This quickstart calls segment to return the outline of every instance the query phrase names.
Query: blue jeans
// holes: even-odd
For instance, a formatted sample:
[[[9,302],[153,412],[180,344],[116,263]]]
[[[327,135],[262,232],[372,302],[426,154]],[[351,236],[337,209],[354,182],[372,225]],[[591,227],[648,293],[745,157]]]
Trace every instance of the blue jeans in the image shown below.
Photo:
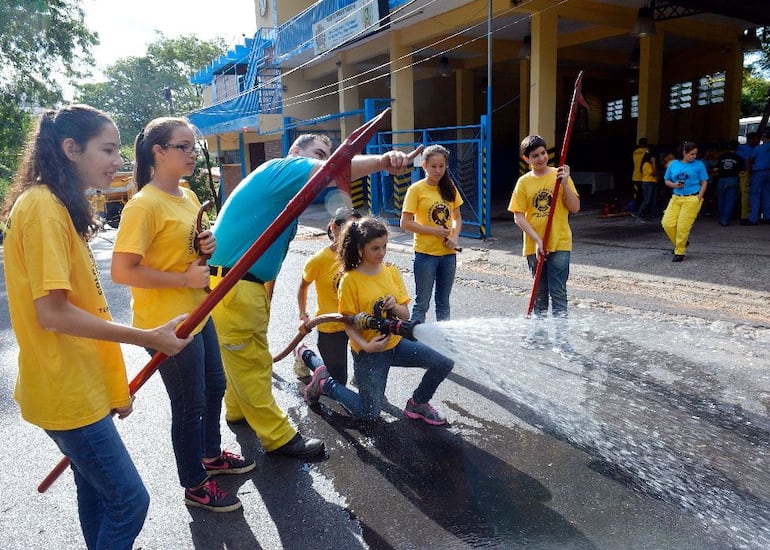
[[[159,370],[171,402],[172,419],[171,434],[180,484],[187,489],[201,484],[208,477],[201,461],[203,457],[210,458],[218,457],[221,453],[220,414],[226,382],[216,333],[213,321],[209,319],[200,333],[179,353],[165,360]]]
[[[412,397],[416,403],[427,403],[433,396],[440,383],[448,376],[454,365],[453,361],[424,344],[402,338],[396,346],[389,350],[372,354],[362,351],[358,353],[353,352],[354,364],[354,372],[358,386],[358,394],[332,378],[328,378],[323,389],[324,394],[338,402],[355,417],[369,421],[377,420],[383,405],[388,374],[391,366],[418,367],[427,369],[419,385],[414,391]]]
[[[456,273],[456,257],[454,253],[441,256],[436,256],[420,253],[415,253],[413,264],[415,283],[415,300],[412,311],[411,318],[418,322],[424,322],[428,311],[435,280],[435,308],[437,321],[450,320],[450,304],[449,299]]]
[[[88,549],[130,549],[142,528],[148,509],[150,498],[134,465],[118,433],[111,417],[107,416],[102,420],[78,429],[58,431],[46,430],[63,454],[70,459],[77,491],[78,509],[82,532]]]
[[[540,280],[537,286],[533,311],[535,315],[540,316],[547,315],[549,300],[550,296],[552,313],[553,317],[567,317],[567,296],[566,283],[569,275],[570,251],[555,251],[548,254],[542,268]],[[533,278],[536,272],[537,260],[536,253],[527,256],[528,265]]]
[[[739,176],[729,177],[719,178],[717,184],[718,221],[722,225],[728,225],[732,217],[734,211],[739,189]]]
[[[642,201],[638,211],[638,216],[641,218],[650,218],[654,217],[654,197],[656,189],[656,184],[652,182],[643,182],[641,187]]]
[[[761,213],[765,220],[770,219],[770,168],[753,172],[750,178],[749,192],[750,210],[748,218],[750,223],[758,223]]]

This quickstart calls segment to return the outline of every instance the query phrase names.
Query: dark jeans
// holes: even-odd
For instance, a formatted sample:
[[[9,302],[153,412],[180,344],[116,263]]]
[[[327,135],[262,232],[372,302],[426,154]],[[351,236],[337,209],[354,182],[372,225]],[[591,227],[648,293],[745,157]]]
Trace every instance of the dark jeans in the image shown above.
[[[722,225],[728,225],[734,212],[739,189],[739,176],[729,177],[719,178],[717,184],[718,221]]]
[[[179,353],[165,360],[159,370],[170,399],[172,415],[171,435],[180,483],[185,488],[196,487],[208,477],[202,463],[202,457],[213,458],[221,454],[220,414],[226,382],[216,333],[213,322],[210,318],[200,333]]]
[[[324,394],[337,401],[355,417],[369,421],[377,419],[383,406],[388,375],[391,366],[418,367],[427,369],[419,385],[414,391],[412,397],[416,403],[427,403],[433,396],[438,386],[448,375],[454,365],[453,361],[424,344],[402,338],[395,347],[387,351],[370,354],[365,352],[353,353],[354,361],[354,371],[358,386],[358,393],[337,382],[332,378],[327,379],[324,386]]]
[[[87,548],[91,550],[105,548],[130,550],[144,523],[150,500],[149,496],[110,416],[78,429],[57,431],[51,430],[45,431],[57,445],[62,453],[70,459],[76,485],[79,517]]]
[[[415,253],[413,264],[415,283],[415,300],[412,311],[411,319],[417,322],[424,322],[430,305],[431,296],[435,281],[435,303],[436,321],[450,320],[450,304],[449,299],[456,272],[456,257],[454,253],[441,256],[436,256],[420,253]]]
[[[344,330],[331,333],[318,332],[317,346],[322,359],[332,377],[343,384],[347,383],[348,336]],[[309,364],[308,367],[314,370]]]
[[[548,254],[543,266],[537,287],[533,311],[535,315],[542,316],[547,315],[549,300],[550,296],[552,313],[553,317],[567,317],[567,298],[566,283],[569,275],[570,251],[555,251]],[[527,261],[533,278],[536,272],[537,254],[527,255]]]
[[[656,188],[656,184],[651,182],[643,182],[641,191],[642,195],[642,201],[638,211],[638,216],[641,218],[650,218],[654,217],[655,211],[654,206],[654,199]]]

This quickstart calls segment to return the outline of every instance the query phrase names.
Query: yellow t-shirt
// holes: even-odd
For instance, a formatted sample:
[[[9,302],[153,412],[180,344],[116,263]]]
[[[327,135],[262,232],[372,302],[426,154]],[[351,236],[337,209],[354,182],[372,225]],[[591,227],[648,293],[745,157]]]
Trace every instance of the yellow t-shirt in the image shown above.
[[[453,202],[447,202],[441,196],[438,186],[430,185],[425,178],[411,185],[407,190],[401,211],[413,214],[416,222],[428,226],[452,228],[452,213],[464,203],[459,193],[457,191]],[[438,256],[457,253],[456,251],[445,246],[443,238],[433,235],[415,233],[414,240],[414,248],[415,252]]]
[[[179,197],[168,194],[151,185],[146,185],[131,198],[123,209],[114,247],[115,252],[130,253],[142,256],[141,265],[165,272],[185,272],[192,262],[198,261],[199,256],[195,249],[194,241],[197,234],[195,223],[200,204],[193,191],[182,187],[183,196]],[[181,314],[191,312],[206,298],[205,290],[181,287],[169,288],[143,288],[131,287],[133,320],[133,326],[145,329],[156,327]],[[209,316],[191,333],[198,334]],[[208,226],[208,220],[204,215],[204,227]]]
[[[303,280],[308,283],[315,283],[317,300],[317,307],[315,315],[319,315],[338,312],[338,287],[343,274],[338,256],[336,252],[326,246],[308,259],[303,270]],[[344,323],[323,323],[317,326],[319,332],[330,333],[344,331]]]
[[[381,270],[375,275],[368,275],[356,270],[346,272],[342,278],[339,288],[339,312],[345,315],[353,315],[363,312],[371,315],[375,314],[374,307],[376,302],[388,295],[393,295],[399,305],[408,304],[410,300],[400,273],[397,267],[391,264],[383,264]],[[391,335],[386,345],[385,350],[391,349],[397,345],[402,336]],[[361,332],[365,339],[370,340],[381,333],[375,330],[365,330]],[[360,346],[351,338],[350,343],[351,349],[357,353],[361,351]]]
[[[106,197],[102,194],[94,194],[91,201],[95,211],[98,213],[104,213],[106,205]]]
[[[537,176],[531,171],[520,177],[515,186],[508,208],[509,212],[522,212],[537,234],[541,236],[544,234],[553,194],[553,190],[556,182],[557,169],[551,168],[545,176]],[[572,245],[572,235],[568,220],[569,211],[566,205],[564,192],[560,189],[558,199],[552,221],[548,242],[546,246],[547,251],[571,251]],[[524,256],[536,253],[535,241],[523,232],[523,252]],[[573,192],[577,193],[574,183],[569,177],[567,183]]]
[[[89,425],[107,416],[112,409],[127,406],[130,402],[126,371],[119,344],[45,330],[38,324],[34,301],[56,290],[67,290],[67,299],[74,305],[102,319],[112,320],[99,279],[99,271],[89,246],[76,231],[66,208],[45,185],[36,185],[24,192],[13,206],[4,242],[4,267],[11,321],[19,347],[19,368],[13,396],[19,404],[22,417],[27,421],[48,430],[69,430]]]
[[[647,183],[657,183],[657,176],[655,172],[654,168],[651,162],[645,162],[642,166],[641,170],[642,172],[642,176],[641,181]]]

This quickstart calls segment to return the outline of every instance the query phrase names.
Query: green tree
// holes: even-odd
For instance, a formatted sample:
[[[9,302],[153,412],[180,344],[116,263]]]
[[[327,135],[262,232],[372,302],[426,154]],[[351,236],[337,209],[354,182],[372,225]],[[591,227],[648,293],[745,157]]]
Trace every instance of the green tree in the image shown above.
[[[92,46],[98,43],[98,36],[85,27],[83,10],[79,0],[0,0],[0,121],[0,179],[7,179],[16,166],[20,150],[31,124],[31,116],[28,111],[31,106],[54,106],[62,100],[61,83],[54,79],[54,74],[62,76],[65,82],[72,84],[86,75],[88,67],[93,65]]]
[[[202,107],[201,89],[189,83],[189,77],[226,51],[224,40],[202,41],[195,37],[168,38],[157,32],[155,41],[148,45],[146,56],[120,59],[104,70],[105,81],[77,86],[76,99],[102,109],[113,116],[121,132],[123,143],[130,143],[148,121],[159,116],[169,115],[173,107],[174,114],[183,114]],[[171,102],[164,97],[163,88],[171,89]]]
[[[757,75],[750,69],[745,69],[744,74],[741,98],[741,116],[743,117],[763,115],[768,100],[768,92],[770,89],[770,81]]]

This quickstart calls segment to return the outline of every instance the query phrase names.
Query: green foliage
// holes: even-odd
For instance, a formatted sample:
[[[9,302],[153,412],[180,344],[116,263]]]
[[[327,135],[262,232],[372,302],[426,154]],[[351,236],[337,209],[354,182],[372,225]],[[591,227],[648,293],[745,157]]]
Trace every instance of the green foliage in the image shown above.
[[[742,88],[741,103],[741,117],[756,116],[760,115],[764,112],[768,99],[768,92],[770,89],[770,81],[759,76],[754,75],[752,70],[745,70]]]
[[[0,130],[0,179],[9,179],[16,168],[19,155],[22,149],[33,122],[31,115],[20,108],[12,95],[8,94],[0,94]]]
[[[0,65],[3,77],[0,81],[0,95],[16,96],[22,104],[52,105],[61,100],[61,87],[53,78],[54,73],[63,75],[72,83],[84,76],[83,67],[93,66],[91,47],[98,43],[98,37],[85,27],[83,9],[80,0],[0,0],[0,16],[2,20],[2,31],[0,35]]]
[[[196,167],[193,174],[185,178],[189,183],[191,188],[196,194],[201,203],[207,200],[213,200],[213,196],[208,177],[208,172],[205,158],[199,158],[196,162]],[[216,209],[212,207],[208,212],[209,219],[214,219]]]
[[[135,137],[147,122],[156,117],[169,115],[172,108],[175,114],[184,114],[203,106],[199,88],[189,83],[188,77],[226,51],[224,40],[202,41],[195,37],[166,38],[159,32],[156,41],[148,45],[146,57],[128,57],[119,60],[104,70],[106,82],[84,84],[78,87],[76,99],[110,113],[120,128],[123,144],[132,144]],[[172,91],[172,99],[170,103],[163,97],[162,89],[168,86]]]
[[[0,206],[4,204],[6,195],[8,190],[10,186],[10,181],[0,176]],[[2,220],[0,220],[0,224],[2,224]]]
[[[91,47],[99,42],[97,36],[85,27],[83,11],[80,0],[0,0],[0,16],[2,27],[0,31],[0,128],[0,180],[7,181],[16,168],[19,155],[33,122],[28,108],[33,105],[53,106],[62,100],[60,84],[53,78],[54,74],[61,75],[71,83],[84,76],[83,67],[93,66]]]

